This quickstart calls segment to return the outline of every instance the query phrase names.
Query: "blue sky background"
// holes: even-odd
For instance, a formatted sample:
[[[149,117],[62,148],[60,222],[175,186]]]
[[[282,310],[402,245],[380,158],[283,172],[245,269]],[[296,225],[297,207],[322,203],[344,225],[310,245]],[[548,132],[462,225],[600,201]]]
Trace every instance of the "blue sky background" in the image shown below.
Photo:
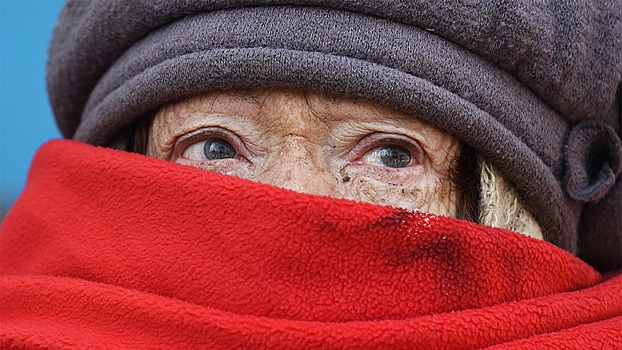
[[[59,0],[0,0],[0,185],[0,203],[2,218],[23,189],[31,160],[38,147],[47,140],[60,137],[51,112],[45,86],[45,66],[47,58],[47,51],[52,31],[63,3]]]

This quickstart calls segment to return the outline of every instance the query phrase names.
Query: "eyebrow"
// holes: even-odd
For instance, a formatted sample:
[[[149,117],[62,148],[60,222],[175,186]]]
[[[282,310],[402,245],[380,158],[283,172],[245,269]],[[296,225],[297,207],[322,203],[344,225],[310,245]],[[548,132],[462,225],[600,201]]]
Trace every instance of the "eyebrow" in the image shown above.
[[[217,95],[213,97],[211,104],[212,108],[221,95],[227,95],[238,99],[240,103],[238,107],[239,108],[243,102],[249,103],[253,109],[258,111],[261,107],[262,103],[262,99],[260,95],[254,94],[248,90],[234,89],[229,90],[215,91]]]
[[[261,106],[262,102],[262,97],[260,96],[247,91],[243,92],[235,95],[243,100],[243,101],[253,103],[254,107],[258,108]]]

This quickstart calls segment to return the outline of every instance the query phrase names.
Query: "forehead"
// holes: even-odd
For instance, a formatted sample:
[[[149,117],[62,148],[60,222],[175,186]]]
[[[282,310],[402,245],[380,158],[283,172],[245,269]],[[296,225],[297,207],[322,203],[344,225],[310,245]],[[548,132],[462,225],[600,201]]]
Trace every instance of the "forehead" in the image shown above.
[[[321,121],[379,121],[404,120],[411,121],[416,120],[415,116],[400,112],[386,106],[363,100],[319,92],[276,88],[251,88],[243,89],[215,91],[174,101],[163,106],[158,113],[181,118],[193,115],[216,113],[232,114],[242,116],[252,116],[256,118],[272,120],[288,116],[280,112],[294,109],[298,111],[305,110],[308,114]],[[279,113],[269,114],[277,109]]]

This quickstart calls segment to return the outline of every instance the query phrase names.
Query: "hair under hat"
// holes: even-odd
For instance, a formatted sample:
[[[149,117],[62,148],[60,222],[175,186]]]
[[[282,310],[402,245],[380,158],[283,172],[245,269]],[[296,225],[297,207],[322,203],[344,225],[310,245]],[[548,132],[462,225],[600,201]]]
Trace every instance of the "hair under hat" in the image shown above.
[[[428,121],[465,141],[500,169],[525,196],[545,234],[545,239],[571,252],[587,252],[586,259],[604,267],[621,264],[622,206],[620,183],[615,185],[622,163],[619,128],[621,108],[613,102],[622,76],[622,4],[618,1],[557,1],[544,4],[530,1],[464,1],[459,4],[442,1],[279,0],[145,1],[104,0],[100,1],[69,1],[61,14],[51,46],[48,67],[48,90],[55,115],[63,136],[98,145],[108,145],[117,133],[147,112],[171,100],[212,90],[259,86],[307,89],[373,101]],[[598,232],[590,222],[599,222]],[[607,256],[604,262],[593,260]]]

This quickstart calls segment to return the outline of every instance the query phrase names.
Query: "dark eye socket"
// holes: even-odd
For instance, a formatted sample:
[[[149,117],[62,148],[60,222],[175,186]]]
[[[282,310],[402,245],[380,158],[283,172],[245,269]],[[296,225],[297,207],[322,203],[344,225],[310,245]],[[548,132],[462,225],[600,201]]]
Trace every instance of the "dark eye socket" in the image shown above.
[[[203,151],[205,156],[208,160],[218,160],[223,159],[234,158],[237,156],[237,152],[233,146],[228,142],[222,139],[218,138],[214,138],[203,141],[205,142]]]
[[[389,146],[384,146],[378,147],[378,156],[382,164],[388,167],[395,168],[401,168],[409,166],[412,162],[412,156],[410,152],[405,148],[401,146],[395,145],[391,145]]]

